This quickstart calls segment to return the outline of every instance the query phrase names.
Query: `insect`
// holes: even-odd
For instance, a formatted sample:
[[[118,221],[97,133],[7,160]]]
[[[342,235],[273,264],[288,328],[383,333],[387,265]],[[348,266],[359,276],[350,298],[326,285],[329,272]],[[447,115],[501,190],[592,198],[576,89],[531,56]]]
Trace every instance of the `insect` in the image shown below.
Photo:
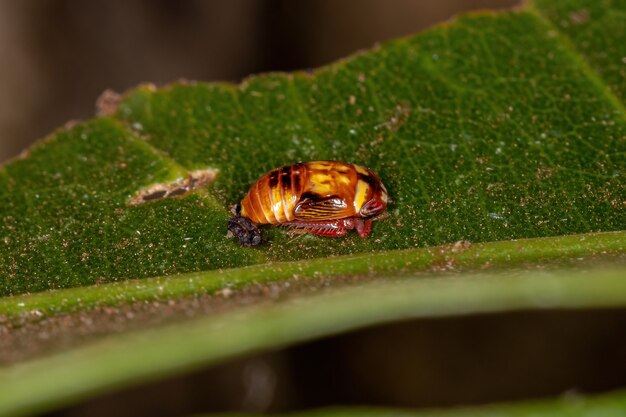
[[[253,185],[240,203],[235,208],[235,216],[229,220],[228,229],[239,239],[241,246],[255,246],[261,242],[260,232],[257,226],[261,224],[270,224],[298,228],[305,232],[317,235],[339,237],[346,235],[348,230],[355,229],[359,235],[364,238],[370,234],[373,220],[385,210],[390,200],[386,189],[379,177],[371,170],[362,166],[334,161],[311,161],[274,169],[265,174]]]

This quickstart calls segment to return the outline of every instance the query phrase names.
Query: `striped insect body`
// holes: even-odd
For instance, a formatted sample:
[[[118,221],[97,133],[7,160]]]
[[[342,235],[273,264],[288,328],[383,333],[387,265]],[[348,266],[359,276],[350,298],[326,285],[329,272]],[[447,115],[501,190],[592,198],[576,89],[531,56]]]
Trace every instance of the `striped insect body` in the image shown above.
[[[294,227],[315,235],[340,237],[345,235],[349,229],[355,229],[361,237],[367,237],[371,230],[371,223],[374,217],[384,212],[389,201],[388,193],[379,177],[372,171],[362,166],[334,161],[314,161],[282,167],[272,170],[261,177],[250,189],[238,206],[236,216],[229,221],[229,229],[240,241],[243,246],[255,246],[260,240],[257,225],[267,224]]]

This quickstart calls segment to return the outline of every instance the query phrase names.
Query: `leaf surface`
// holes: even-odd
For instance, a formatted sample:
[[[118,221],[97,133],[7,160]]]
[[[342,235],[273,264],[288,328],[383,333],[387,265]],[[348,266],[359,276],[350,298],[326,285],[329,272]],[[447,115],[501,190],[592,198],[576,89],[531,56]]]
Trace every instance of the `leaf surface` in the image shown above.
[[[462,240],[476,242],[618,230],[626,223],[623,180],[626,122],[620,89],[624,64],[608,66],[587,42],[592,36],[614,58],[626,42],[609,29],[623,22],[623,5],[617,2],[608,13],[590,7],[588,25],[594,24],[591,35],[575,25],[564,28],[559,19],[570,11],[541,1],[537,6],[507,13],[471,15],[416,36],[394,41],[311,73],[273,74],[251,77],[239,85],[184,83],[157,90],[145,86],[126,94],[114,117],[102,117],[56,133],[30,151],[27,156],[7,165],[0,175],[4,245],[0,255],[0,290],[6,295],[183,272],[242,266],[266,262],[436,245]],[[263,173],[274,167],[312,159],[333,159],[367,165],[381,176],[393,198],[389,219],[375,223],[371,239],[330,239],[310,236],[290,237],[285,229],[264,229],[266,244],[257,249],[242,249],[225,235],[229,210]],[[180,179],[198,169],[218,170],[213,184],[184,198],[158,200],[136,206],[128,204],[143,188]]]

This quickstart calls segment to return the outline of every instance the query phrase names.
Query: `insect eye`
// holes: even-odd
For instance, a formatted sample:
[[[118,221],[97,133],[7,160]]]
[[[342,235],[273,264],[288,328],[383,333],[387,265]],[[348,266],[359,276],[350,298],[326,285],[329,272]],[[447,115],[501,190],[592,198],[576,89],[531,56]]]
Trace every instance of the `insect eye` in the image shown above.
[[[366,217],[374,215],[379,213],[383,211],[385,207],[384,203],[376,198],[374,198],[369,201],[362,207],[360,211],[360,215]]]

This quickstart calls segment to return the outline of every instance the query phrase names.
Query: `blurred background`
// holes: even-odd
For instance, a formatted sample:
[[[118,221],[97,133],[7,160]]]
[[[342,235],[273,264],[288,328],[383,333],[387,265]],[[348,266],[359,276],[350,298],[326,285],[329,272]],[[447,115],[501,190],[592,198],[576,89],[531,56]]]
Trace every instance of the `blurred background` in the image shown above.
[[[495,9],[515,6],[520,0],[321,0],[299,1],[277,0],[184,1],[168,0],[24,0],[18,1],[0,0],[0,154],[0,163],[12,157],[36,140],[69,121],[93,117],[96,98],[107,88],[122,92],[142,82],[165,84],[182,78],[207,81],[238,81],[251,73],[314,68],[391,38],[407,35],[448,19],[457,13],[473,9]]]

